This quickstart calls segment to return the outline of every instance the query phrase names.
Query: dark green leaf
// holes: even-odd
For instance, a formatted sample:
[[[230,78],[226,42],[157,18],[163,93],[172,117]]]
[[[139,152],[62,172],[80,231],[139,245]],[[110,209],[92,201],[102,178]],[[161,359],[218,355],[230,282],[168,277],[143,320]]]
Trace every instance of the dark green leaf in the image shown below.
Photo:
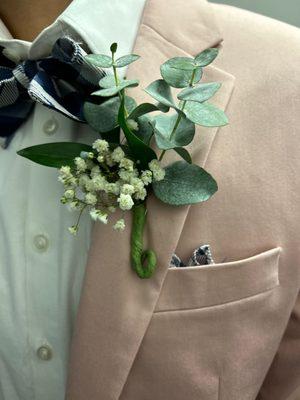
[[[207,102],[201,103],[196,102],[192,101],[187,101],[184,110],[187,118],[196,124],[201,126],[212,127],[223,126],[228,124],[228,120],[226,115],[224,111]]]
[[[160,70],[162,76],[165,81],[171,86],[177,88],[183,88],[189,86],[192,77],[193,71],[189,70],[183,70],[170,66],[168,61],[161,65]],[[200,67],[198,68],[197,68],[194,76],[193,83],[195,83],[199,82],[202,77],[202,68]]]
[[[108,68],[112,66],[112,58],[109,56],[101,54],[89,54],[85,56],[85,58],[86,60],[95,66],[103,68]]]
[[[118,46],[116,42],[115,42],[111,44],[110,49],[110,50],[112,53],[116,53],[117,49]]]
[[[208,49],[207,49],[198,54],[195,58],[195,63],[199,66],[204,67],[208,65],[212,62],[213,62],[216,57],[217,57],[218,53],[219,50],[216,48],[210,48]]]
[[[99,105],[89,102],[85,102],[83,110],[84,112],[84,116],[89,125],[96,131],[101,133],[108,132],[112,130],[118,126],[118,113],[120,105],[120,101],[119,97],[114,97],[107,100]],[[125,104],[126,106],[126,110],[130,113],[136,106],[136,102],[130,97],[126,96]]]
[[[164,202],[173,205],[184,205],[197,203],[205,201],[211,197],[218,189],[217,184],[213,177],[200,166],[183,161],[176,161],[165,168],[166,172],[164,179],[160,181],[154,181],[152,185],[155,195]]]
[[[187,162],[191,164],[192,163],[192,159],[189,153],[185,148],[181,147],[177,147],[173,149]]]
[[[140,56],[135,54],[128,54],[130,55],[126,55],[119,58],[115,61],[114,65],[118,68],[126,66],[134,62],[138,59],[140,58]]]
[[[101,135],[101,138],[106,140],[110,143],[111,142],[119,143],[120,141],[120,128],[118,125],[117,127],[110,131],[106,132],[101,132],[100,137]]]
[[[149,145],[149,144],[154,132],[153,131],[153,127],[151,123],[150,119],[147,115],[143,115],[137,118],[138,127],[138,131],[135,132],[136,136],[138,136],[145,144]]]
[[[159,109],[156,105],[149,103],[143,103],[139,105],[131,112],[131,113],[128,118],[131,119],[136,119],[136,118],[148,113],[159,110]]]
[[[139,82],[138,80],[121,80],[117,87],[116,85],[109,88],[97,90],[97,91],[90,93],[93,95],[105,97],[108,97],[113,96],[125,88],[134,87],[138,86]]]
[[[170,149],[176,147],[181,147],[189,144],[193,140],[195,132],[195,125],[191,121],[184,117],[181,117],[180,121],[174,134],[170,137],[177,120],[179,114],[168,115],[160,114],[153,118],[154,126],[156,143],[159,148],[165,150]]]
[[[178,99],[182,100],[186,100],[199,102],[203,102],[209,99],[210,98],[217,92],[221,85],[220,83],[215,82],[213,83],[201,83],[196,86],[192,88],[188,88],[184,89],[177,95]]]
[[[127,144],[128,144],[136,162],[139,169],[148,169],[148,164],[152,159],[157,158],[156,153],[138,137],[131,131],[127,125],[124,109],[124,101],[123,98],[119,110],[118,117],[118,121],[121,128],[122,129],[127,140]]]
[[[74,168],[74,158],[80,155],[80,152],[83,151],[89,152],[93,150],[91,146],[83,143],[71,142],[57,142],[51,143],[43,144],[32,146],[19,150],[17,154],[33,161],[39,164],[50,167],[59,168],[64,165],[68,165]]]

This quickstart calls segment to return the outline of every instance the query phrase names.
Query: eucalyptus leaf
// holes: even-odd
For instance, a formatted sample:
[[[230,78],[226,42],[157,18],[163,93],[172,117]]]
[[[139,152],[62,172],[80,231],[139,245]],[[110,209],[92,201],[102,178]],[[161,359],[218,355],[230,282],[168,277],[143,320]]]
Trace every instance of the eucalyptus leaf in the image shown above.
[[[193,122],[198,125],[209,127],[214,127],[223,126],[228,124],[228,120],[226,115],[224,111],[209,103],[208,102],[200,103],[192,101],[187,101],[184,110],[187,118]]]
[[[139,169],[148,169],[148,163],[153,159],[157,158],[156,154],[152,148],[146,144],[130,130],[127,124],[125,116],[124,103],[124,99],[122,99],[119,110],[118,115],[118,121],[121,128],[122,129],[127,140],[127,144],[128,144],[132,153],[137,164]]]
[[[105,89],[110,88],[115,86],[115,79],[114,75],[110,74],[109,74],[100,79],[99,84],[100,87]]]
[[[153,82],[144,89],[149,95],[162,104],[168,107],[170,107],[174,108],[175,106],[174,100],[173,100],[170,87],[163,79],[159,79]]]
[[[194,59],[189,57],[175,57],[173,58],[172,58],[167,61],[167,65],[172,68],[184,70],[188,71],[192,71],[194,70],[196,65],[195,64]]]
[[[190,84],[193,72],[192,70],[184,70],[172,67],[168,61],[161,65],[160,70],[162,76],[165,81],[171,86],[177,88],[185,88]],[[202,68],[198,67],[195,71],[193,82],[194,84],[200,81],[202,77]]]
[[[151,121],[148,115],[143,115],[137,118],[138,127],[138,129],[135,133],[145,144],[149,145],[151,139],[154,133],[153,127],[151,123]]]
[[[152,186],[155,194],[157,198],[166,203],[177,206],[197,203],[205,201],[211,197],[218,189],[216,182],[212,176],[200,166],[179,160],[164,168],[166,172],[164,179],[160,181],[153,181]]]
[[[221,83],[213,82],[215,83],[201,83],[194,87],[184,89],[177,95],[178,99],[182,100],[186,100],[199,102],[203,102],[209,99],[217,92],[221,85]]]
[[[142,103],[136,107],[131,113],[128,118],[131,119],[135,119],[145,114],[155,111],[159,110],[159,109],[156,105],[149,103]]]
[[[114,66],[118,68],[126,66],[134,62],[138,59],[140,58],[140,56],[135,54],[128,54],[130,55],[126,55],[119,58],[115,61]]]
[[[105,89],[101,89],[91,93],[93,95],[99,96],[106,97],[114,96],[115,95],[125,88],[134,87],[138,86],[139,82],[138,80],[126,80],[124,79],[119,82],[118,86],[115,86],[117,85]]]
[[[105,132],[101,132],[100,137],[101,135],[101,138],[106,140],[110,143],[112,142],[119,143],[120,141],[120,128],[118,125],[117,127],[113,129],[110,131]]]
[[[86,60],[95,66],[103,68],[108,68],[112,66],[112,58],[109,56],[101,54],[89,54],[85,56],[85,58]]]
[[[84,116],[89,125],[96,131],[101,133],[104,132],[108,132],[112,130],[118,126],[118,113],[120,105],[120,101],[119,97],[113,97],[98,105],[90,102],[85,102],[83,108]],[[135,100],[130,97],[126,96],[125,99],[125,104],[127,112],[130,113],[136,106]]]
[[[154,123],[155,139],[158,147],[163,150],[172,149],[172,148],[186,146],[193,140],[195,132],[195,125],[191,121],[184,117],[181,117],[180,121],[172,138],[170,138],[171,134],[176,123],[177,122],[178,114],[168,115],[160,114],[153,118]]]
[[[69,166],[74,167],[74,158],[80,155],[80,152],[83,151],[89,152],[93,151],[92,146],[83,143],[71,142],[57,142],[53,143],[42,144],[28,147],[17,151],[17,154],[30,160],[42,165],[50,167],[59,168],[65,165]]]
[[[217,56],[219,51],[217,48],[210,48],[208,49],[207,49],[198,54],[195,58],[195,63],[199,66],[204,67],[212,63]]]
[[[189,153],[185,148],[181,147],[175,147],[174,150],[187,162],[191,164],[192,163],[192,159]]]

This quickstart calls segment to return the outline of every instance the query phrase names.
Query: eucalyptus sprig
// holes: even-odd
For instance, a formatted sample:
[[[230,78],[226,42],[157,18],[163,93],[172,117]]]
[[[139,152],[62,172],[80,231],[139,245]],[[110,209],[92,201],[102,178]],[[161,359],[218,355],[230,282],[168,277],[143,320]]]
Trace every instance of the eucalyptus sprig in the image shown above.
[[[170,205],[177,206],[198,203],[208,200],[218,189],[216,181],[206,170],[193,162],[191,156],[185,147],[193,141],[196,133],[195,125],[210,127],[225,126],[228,122],[225,113],[208,101],[212,98],[222,85],[218,82],[202,83],[203,69],[214,61],[218,54],[218,48],[210,48],[193,57],[174,57],[163,63],[160,68],[161,78],[151,83],[143,90],[156,101],[139,104],[126,92],[139,85],[139,80],[120,78],[118,71],[139,59],[138,55],[130,54],[116,58],[117,42],[110,46],[111,55],[101,54],[88,54],[85,59],[95,67],[108,70],[106,75],[99,81],[99,88],[91,93],[84,103],[83,112],[87,123],[98,133],[100,138],[90,145],[68,142],[45,144],[22,149],[18,154],[44,165],[59,168],[61,181],[65,186],[64,203],[72,204],[74,209],[81,211],[77,223],[72,227],[73,233],[77,232],[80,216],[84,208],[89,207],[92,219],[107,223],[108,213],[113,211],[119,206],[123,211],[132,209],[133,217],[131,236],[131,259],[132,267],[140,278],[149,278],[155,270],[157,262],[155,250],[143,250],[143,232],[146,221],[147,210],[146,203],[148,195],[152,192],[160,200]],[[169,150],[176,152],[182,158],[163,168],[160,164],[165,154]],[[123,230],[125,226],[123,218],[115,224],[114,229]],[[161,153],[158,155],[152,147],[153,139]],[[182,89],[176,93],[176,101],[172,93],[176,89]],[[121,130],[125,136],[121,141]]]

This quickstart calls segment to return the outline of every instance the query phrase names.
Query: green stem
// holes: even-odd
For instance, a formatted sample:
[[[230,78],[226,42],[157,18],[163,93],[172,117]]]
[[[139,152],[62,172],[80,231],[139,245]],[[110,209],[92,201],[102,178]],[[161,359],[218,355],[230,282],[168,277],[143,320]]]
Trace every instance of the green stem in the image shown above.
[[[137,205],[133,206],[132,210],[133,214],[133,219],[131,235],[131,257],[132,267],[135,271],[139,277],[143,279],[151,277],[154,272],[156,268],[157,260],[155,252],[152,250],[143,250],[143,233],[146,220],[146,215],[147,211],[146,206],[146,201]]]
[[[175,133],[177,129],[182,118],[183,113],[179,113],[181,114],[178,114],[177,118],[169,139],[171,140]],[[193,86],[193,82],[195,77],[196,69],[194,69],[189,83],[189,87],[191,87]],[[166,151],[167,150],[163,150],[161,154],[160,153],[159,161],[161,161]],[[182,104],[180,108],[181,111],[183,111],[186,104],[186,99]]]

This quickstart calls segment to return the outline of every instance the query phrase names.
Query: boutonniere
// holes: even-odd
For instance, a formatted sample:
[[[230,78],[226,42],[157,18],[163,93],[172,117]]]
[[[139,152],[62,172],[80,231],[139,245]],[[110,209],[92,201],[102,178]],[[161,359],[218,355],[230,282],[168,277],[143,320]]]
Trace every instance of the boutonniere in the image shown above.
[[[154,81],[144,89],[156,102],[137,104],[128,93],[130,89],[139,85],[138,79],[121,79],[118,74],[118,69],[137,61],[140,56],[132,54],[116,58],[117,44],[113,43],[110,48],[111,56],[99,54],[90,54],[85,57],[92,66],[104,69],[110,69],[112,73],[105,75],[99,82],[99,90],[94,91],[84,103],[83,113],[87,123],[99,134],[99,138],[90,145],[74,142],[61,142],[32,146],[18,151],[19,155],[26,157],[37,163],[58,169],[59,174],[58,179],[64,186],[64,193],[60,201],[79,214],[76,223],[69,229],[72,234],[77,234],[81,214],[87,209],[92,219],[107,224],[110,216],[119,207],[124,215],[111,228],[120,231],[125,230],[124,213],[131,211],[133,220],[131,235],[131,266],[140,278],[149,278],[155,270],[157,262],[155,249],[143,249],[143,234],[147,213],[147,197],[152,192],[159,200],[172,206],[177,206],[198,203],[208,200],[218,189],[216,181],[205,169],[193,163],[190,155],[185,147],[193,141],[195,133],[195,124],[208,127],[216,127],[226,125],[228,121],[225,113],[208,101],[218,90],[222,84],[215,82],[201,83],[203,68],[212,63],[218,54],[218,49],[210,48],[193,57],[173,57],[160,66],[161,78]],[[182,158],[163,168],[161,162],[166,151],[174,151]],[[172,94],[172,88],[181,89],[178,93],[176,102]],[[151,146],[155,139],[159,154]],[[121,141],[121,130],[124,135]]]

